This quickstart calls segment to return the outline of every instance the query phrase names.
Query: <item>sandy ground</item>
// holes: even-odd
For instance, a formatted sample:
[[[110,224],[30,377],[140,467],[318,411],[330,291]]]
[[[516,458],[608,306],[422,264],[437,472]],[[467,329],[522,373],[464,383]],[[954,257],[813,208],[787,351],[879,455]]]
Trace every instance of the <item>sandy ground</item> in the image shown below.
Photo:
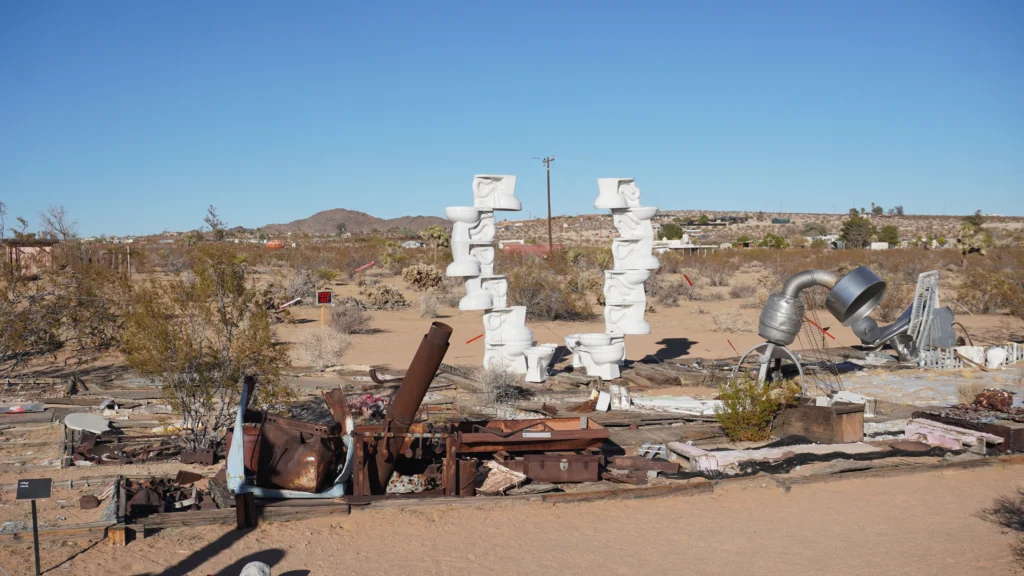
[[[652,355],[663,362],[697,357],[712,359],[736,357],[763,341],[755,332],[760,309],[741,309],[741,300],[727,298],[723,300],[700,302],[683,301],[678,307],[658,307],[656,312],[646,314],[645,318],[653,327],[650,335],[631,335],[626,337],[627,359],[641,360]],[[345,363],[406,369],[431,321],[420,317],[418,304],[421,294],[412,290],[398,277],[384,278],[385,283],[401,290],[413,306],[403,311],[370,311],[376,333],[354,335],[352,346],[343,358]],[[481,312],[442,307],[438,320],[450,325],[454,331],[445,363],[478,365],[483,359],[483,338],[466,343],[483,332]],[[1006,315],[963,315],[956,316],[976,341],[1003,342],[1011,334],[1024,334],[1024,322]],[[527,321],[537,342],[564,345],[564,339],[569,333],[604,332],[604,322],[600,307],[595,306],[596,318],[589,322],[553,322]],[[275,329],[281,341],[295,344],[310,330],[319,329],[320,311],[313,307],[292,307],[292,316],[304,323],[278,324]],[[850,328],[844,328],[822,309],[818,314],[822,323],[836,339],[827,341],[829,346],[846,346],[860,344]],[[713,315],[737,309],[748,323],[747,330],[739,333],[714,332]],[[333,288],[338,296],[358,296],[358,288],[350,283]],[[293,350],[294,364],[302,364],[297,350]],[[727,293],[728,287],[705,289]],[[736,283],[753,283],[747,278]]]
[[[973,471],[956,471],[796,486],[789,494],[756,480],[716,489],[713,495],[565,505],[523,504],[481,508],[366,511],[347,516],[263,525],[245,534],[222,526],[168,531],[119,549],[100,543],[76,555],[85,545],[72,543],[43,549],[43,568],[53,574],[97,575],[126,574],[201,574],[236,575],[244,564],[257,558],[274,566],[274,575],[372,574],[449,574],[482,573],[503,575],[588,574],[843,574],[1014,574],[1010,548],[1016,537],[978,516],[997,496],[1010,494],[1024,471],[1017,466]],[[0,548],[0,563],[10,575],[30,573],[31,547]]]

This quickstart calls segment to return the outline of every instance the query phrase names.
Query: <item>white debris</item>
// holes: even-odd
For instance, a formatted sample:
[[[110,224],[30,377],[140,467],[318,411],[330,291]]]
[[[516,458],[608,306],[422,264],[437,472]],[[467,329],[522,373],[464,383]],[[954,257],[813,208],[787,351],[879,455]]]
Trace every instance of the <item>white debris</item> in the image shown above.
[[[714,416],[717,410],[723,403],[719,400],[699,400],[688,397],[670,396],[653,396],[649,397],[632,397],[633,405],[644,409],[700,416]]]
[[[1001,366],[1008,356],[1008,352],[1003,348],[996,347],[989,349],[986,353],[986,367],[990,369],[999,369]]]

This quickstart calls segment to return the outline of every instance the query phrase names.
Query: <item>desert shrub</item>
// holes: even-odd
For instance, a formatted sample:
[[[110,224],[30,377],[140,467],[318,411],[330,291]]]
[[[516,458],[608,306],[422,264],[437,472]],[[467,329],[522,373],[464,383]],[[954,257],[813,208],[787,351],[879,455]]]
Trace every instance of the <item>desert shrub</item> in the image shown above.
[[[356,334],[369,332],[371,324],[371,317],[362,310],[363,304],[354,298],[341,301],[337,306],[331,308],[328,318],[328,325],[333,329],[344,334]]]
[[[746,298],[753,297],[757,291],[757,286],[744,284],[742,285],[734,285],[729,291],[729,296],[732,298]]]
[[[434,266],[428,265],[417,264],[403,269],[401,275],[402,279],[408,283],[414,290],[421,291],[440,288],[443,283],[444,275],[442,271]]]
[[[716,410],[716,418],[726,436],[733,441],[760,441],[770,438],[773,420],[783,404],[780,400],[775,386],[770,382],[759,383],[756,379],[742,378],[727,382],[720,387],[718,399],[723,403]]]
[[[750,331],[750,324],[737,309],[727,311],[712,315],[713,326],[713,330],[717,332],[746,332]]]
[[[984,314],[997,311],[1004,302],[1007,292],[1006,278],[998,271],[977,267],[962,280],[960,285],[957,289],[957,302],[976,314]]]
[[[549,320],[581,321],[590,319],[593,315],[591,304],[591,296],[581,287],[582,283],[556,274],[550,269],[534,260],[530,260],[511,270],[506,275],[508,286],[508,304],[526,306],[528,317],[540,320]]]
[[[314,272],[307,270],[297,270],[292,276],[285,281],[284,288],[284,298],[289,301],[299,297],[310,301],[314,296],[317,284],[317,280]]]
[[[884,296],[873,312],[873,316],[879,320],[885,322],[891,322],[897,319],[899,316],[912,302],[914,294],[914,286],[902,282],[894,277],[890,277],[887,282],[888,286]]]
[[[345,335],[336,330],[330,329],[323,330],[317,329],[304,335],[299,344],[299,351],[304,361],[316,371],[322,371],[329,367],[339,365],[345,352],[351,344],[351,340]]]
[[[438,317],[438,301],[437,297],[431,294],[420,296],[419,305],[421,318],[425,318],[430,319]]]
[[[318,286],[326,286],[334,282],[338,277],[338,273],[334,270],[324,267],[322,267],[315,270],[313,274]]]
[[[705,300],[705,294],[696,286],[692,286],[683,279],[680,278],[672,282],[666,282],[660,287],[658,292],[654,299],[657,304],[666,307],[678,307],[680,300],[697,301]]]
[[[686,258],[681,254],[670,250],[657,255],[660,263],[659,272],[666,274],[672,274],[679,273],[686,265]]]
[[[407,308],[411,305],[399,291],[389,286],[378,283],[377,284],[367,285],[360,289],[360,294],[364,296],[368,308],[376,310],[394,310]]]
[[[985,386],[984,383],[976,382],[961,382],[957,384],[957,392],[959,404],[964,404],[968,405],[972,404],[979,394],[985,390]]]
[[[465,294],[465,290],[463,282],[459,279],[445,277],[437,291],[437,296],[439,305],[447,306],[453,308],[458,307],[459,301]]]
[[[526,397],[526,392],[521,385],[522,377],[510,371],[497,367],[492,366],[481,373],[480,383],[489,402],[500,405],[514,403]]]
[[[727,260],[722,256],[718,254],[712,254],[702,259],[698,265],[701,277],[706,278],[710,281],[711,285],[716,287],[727,286],[731,277],[735,271],[735,264]]]
[[[710,313],[707,309],[700,305],[698,305],[696,309],[696,313],[699,314],[704,315]]]

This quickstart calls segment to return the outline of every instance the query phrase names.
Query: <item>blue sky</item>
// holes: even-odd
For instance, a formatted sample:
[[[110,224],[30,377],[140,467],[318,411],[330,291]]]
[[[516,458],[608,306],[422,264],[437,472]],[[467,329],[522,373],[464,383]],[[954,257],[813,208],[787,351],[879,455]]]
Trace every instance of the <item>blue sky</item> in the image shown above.
[[[553,154],[553,205],[555,214],[591,212],[598,176],[635,176],[647,203],[667,209],[841,211],[856,206],[903,204],[908,213],[1024,212],[1024,3],[1017,0],[690,2],[519,1],[515,2],[23,2],[0,0],[0,197],[12,215],[34,216],[50,204],[65,204],[86,234],[148,233],[199,226],[206,204],[217,205],[228,224],[252,226],[301,218],[323,209],[343,207],[383,217],[443,213],[444,206],[469,204],[473,173],[515,173],[525,212],[538,216],[545,211],[543,166],[532,157]]]

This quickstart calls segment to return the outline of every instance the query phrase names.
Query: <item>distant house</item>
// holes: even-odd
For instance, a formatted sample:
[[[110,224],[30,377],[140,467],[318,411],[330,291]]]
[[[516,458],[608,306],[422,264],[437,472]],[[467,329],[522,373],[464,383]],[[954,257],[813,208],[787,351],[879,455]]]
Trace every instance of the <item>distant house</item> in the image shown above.
[[[407,240],[401,244],[402,248],[408,249],[425,248],[425,243],[420,241],[412,240]]]
[[[53,246],[59,242],[55,240],[26,240],[10,239],[1,241],[5,251],[7,264],[13,269],[26,276],[36,276],[40,270],[50,267],[53,263]]]
[[[890,245],[886,242],[873,242],[869,245],[871,250],[888,250]]]

